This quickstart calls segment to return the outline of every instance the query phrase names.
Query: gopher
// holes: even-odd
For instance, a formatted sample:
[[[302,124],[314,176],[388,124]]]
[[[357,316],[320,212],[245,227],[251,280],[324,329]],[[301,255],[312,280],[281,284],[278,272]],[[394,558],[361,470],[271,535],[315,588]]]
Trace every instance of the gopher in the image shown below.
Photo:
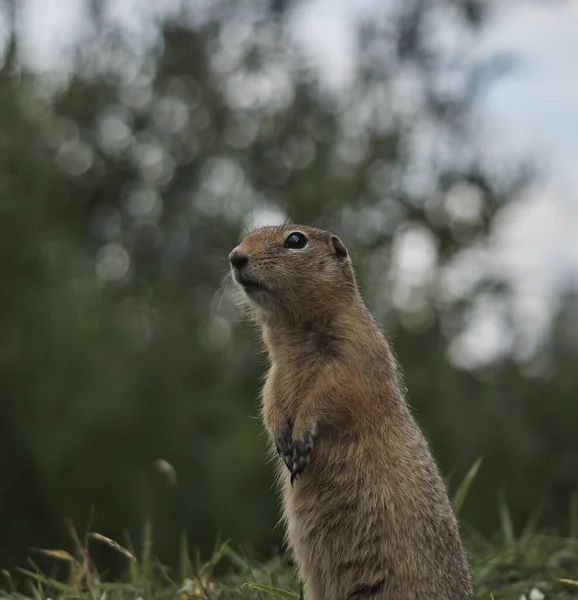
[[[336,234],[300,224],[262,227],[249,234],[229,255],[233,277],[261,331],[270,363],[262,394],[262,415],[272,442],[272,452],[279,455],[277,476],[281,487],[287,535],[308,600],[469,600],[474,598],[471,570],[444,482],[427,443],[404,398],[398,366],[385,337],[361,298],[349,252]]]

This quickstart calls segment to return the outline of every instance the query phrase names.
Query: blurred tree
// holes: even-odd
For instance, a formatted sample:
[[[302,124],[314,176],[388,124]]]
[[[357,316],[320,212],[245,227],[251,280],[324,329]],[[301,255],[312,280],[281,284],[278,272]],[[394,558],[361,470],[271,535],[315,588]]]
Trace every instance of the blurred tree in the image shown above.
[[[228,253],[245,229],[264,219],[288,218],[338,230],[352,249],[366,297],[395,339],[412,400],[444,467],[462,473],[481,452],[488,456],[481,493],[469,500],[470,519],[491,526],[493,485],[507,486],[520,519],[543,497],[554,522],[576,477],[571,458],[576,442],[563,426],[573,414],[571,350],[553,337],[558,376],[539,385],[510,362],[482,378],[455,370],[447,357],[448,343],[466,326],[475,298],[507,296],[505,287],[482,276],[463,294],[449,294],[446,280],[459,261],[484,243],[498,208],[521,189],[523,178],[489,176],[475,152],[463,151],[468,134],[468,112],[480,73],[461,61],[448,63],[438,29],[443,25],[462,35],[481,24],[483,2],[398,2],[361,23],[358,40],[359,63],[349,84],[328,88],[313,62],[289,34],[302,3],[256,3],[250,8],[225,0],[184,6],[164,18],[149,15],[150,45],[124,31],[98,3],[94,3],[92,33],[77,51],[73,72],[35,74],[18,64],[14,52],[7,53],[0,75],[0,265],[2,276],[0,302],[0,453],[2,465],[0,564],[8,566],[23,559],[29,547],[65,543],[61,518],[70,516],[82,527],[95,506],[92,528],[119,539],[125,527],[134,537],[146,517],[154,521],[161,559],[174,563],[179,529],[186,527],[195,546],[211,547],[217,532],[266,552],[280,541],[272,484],[256,402],[261,365],[253,335],[242,325],[224,283]],[[176,468],[176,485],[157,464],[159,457]],[[408,266],[408,249],[419,254],[422,268]],[[554,473],[546,465],[565,456],[566,464]],[[547,390],[556,397],[546,406],[538,400]]]

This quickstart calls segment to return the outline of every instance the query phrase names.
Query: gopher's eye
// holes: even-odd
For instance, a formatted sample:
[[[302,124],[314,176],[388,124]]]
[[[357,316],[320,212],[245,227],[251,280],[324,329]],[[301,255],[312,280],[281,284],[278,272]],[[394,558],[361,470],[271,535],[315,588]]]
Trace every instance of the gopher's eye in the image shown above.
[[[291,232],[287,237],[284,243],[284,248],[297,249],[301,249],[305,247],[307,243],[307,237],[303,234],[299,232]]]

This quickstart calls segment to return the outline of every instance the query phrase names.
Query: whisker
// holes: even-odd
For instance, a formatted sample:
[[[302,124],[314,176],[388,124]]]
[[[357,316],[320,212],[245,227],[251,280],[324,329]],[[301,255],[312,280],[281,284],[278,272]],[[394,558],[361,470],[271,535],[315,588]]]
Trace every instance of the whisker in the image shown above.
[[[226,286],[232,282],[232,274],[228,269],[223,275],[222,281],[217,289],[213,295],[213,298],[219,296],[219,298],[216,309],[217,314],[219,314],[221,310],[223,299],[225,295]]]

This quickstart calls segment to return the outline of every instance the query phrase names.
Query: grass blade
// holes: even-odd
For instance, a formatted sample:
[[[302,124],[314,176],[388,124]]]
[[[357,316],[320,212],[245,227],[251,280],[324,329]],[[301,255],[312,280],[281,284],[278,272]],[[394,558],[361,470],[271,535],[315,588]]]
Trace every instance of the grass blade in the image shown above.
[[[296,594],[289,592],[270,586],[262,584],[252,583],[246,583],[245,586],[256,590],[264,592],[285,600],[300,600],[300,597]]]
[[[192,567],[189,554],[188,545],[188,534],[186,530],[181,532],[180,541],[179,560],[178,575],[179,579],[179,583],[182,584],[185,580],[190,575],[192,571]]]
[[[93,539],[101,542],[109,546],[114,549],[121,554],[133,561],[136,561],[136,557],[128,550],[113,540],[99,533],[93,532],[87,533],[87,538]]]
[[[144,526],[141,554],[141,566],[143,578],[148,582],[150,579],[152,568],[152,547],[153,543],[152,536],[152,527],[151,522],[147,520]]]
[[[212,575],[214,569],[221,561],[227,552],[229,545],[230,540],[225,540],[218,545],[215,550],[210,560],[201,567],[199,574],[203,577]]]
[[[570,520],[570,529],[569,536],[572,540],[578,538],[578,492],[574,491],[571,497]]]
[[[539,521],[542,515],[543,510],[540,508],[533,512],[524,527],[520,535],[520,539],[524,542],[529,542],[536,534]]]
[[[510,512],[505,499],[502,494],[499,496],[498,507],[498,511],[500,523],[500,528],[503,538],[504,544],[507,549],[513,549],[516,543],[514,529]]]
[[[573,586],[577,586],[578,588],[578,581],[574,580],[567,579],[561,578],[557,578],[556,580],[563,583]]]
[[[453,497],[452,503],[455,513],[459,514],[471,486],[478,472],[483,461],[483,457],[479,457],[470,468],[458,488]]]
[[[55,590],[71,595],[75,590],[69,586],[58,581],[44,576],[38,573],[21,568],[17,568],[17,570],[28,577],[36,582],[41,585],[46,585],[51,587]]]

